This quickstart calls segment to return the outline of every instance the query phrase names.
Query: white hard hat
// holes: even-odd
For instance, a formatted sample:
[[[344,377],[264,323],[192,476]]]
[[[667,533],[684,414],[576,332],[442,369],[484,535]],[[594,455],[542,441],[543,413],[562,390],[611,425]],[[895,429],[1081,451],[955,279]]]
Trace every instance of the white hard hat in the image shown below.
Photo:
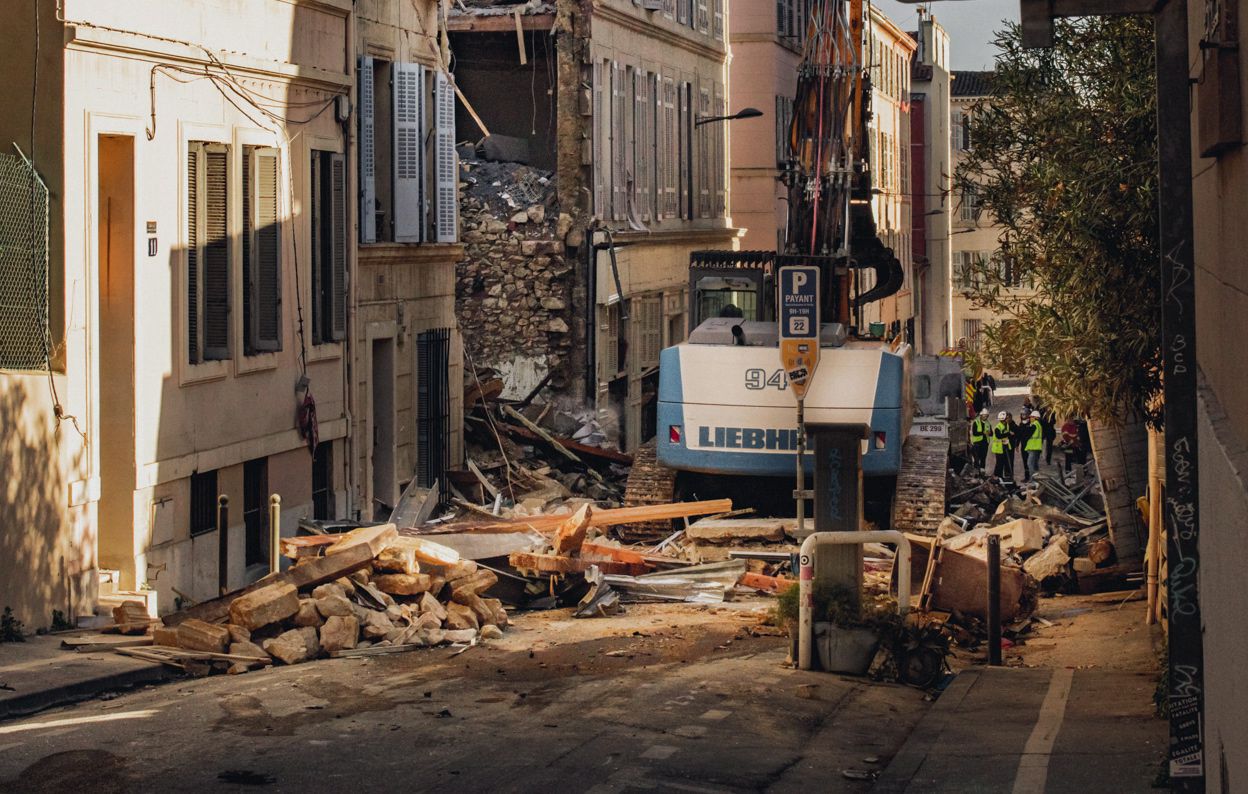
[[[1037,419],[1041,418],[1041,413],[1037,410],[1032,410],[1030,414],[1032,418],[1037,418]]]
[[[979,412],[981,416],[985,417],[989,416],[989,410],[986,408],[984,408]]]
[[[1002,411],[998,413],[998,420],[1000,421],[1004,421],[1007,417],[1008,416],[1007,412],[1003,411]]]

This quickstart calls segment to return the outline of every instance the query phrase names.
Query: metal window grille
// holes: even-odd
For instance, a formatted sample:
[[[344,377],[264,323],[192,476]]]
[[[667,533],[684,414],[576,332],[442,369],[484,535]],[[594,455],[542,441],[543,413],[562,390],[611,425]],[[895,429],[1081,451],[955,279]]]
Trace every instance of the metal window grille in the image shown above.
[[[982,320],[976,319],[964,319],[962,323],[962,335],[966,341],[967,349],[974,351],[978,351],[980,347],[980,339],[982,331]]]
[[[0,154],[0,369],[47,370],[50,349],[48,303],[48,190],[29,161],[20,156]]]
[[[436,481],[439,485],[440,504],[449,503],[450,493],[447,473],[450,467],[450,387],[449,380],[450,328],[443,328],[421,332],[417,338],[418,385],[417,449],[417,476],[420,487],[431,487]]]

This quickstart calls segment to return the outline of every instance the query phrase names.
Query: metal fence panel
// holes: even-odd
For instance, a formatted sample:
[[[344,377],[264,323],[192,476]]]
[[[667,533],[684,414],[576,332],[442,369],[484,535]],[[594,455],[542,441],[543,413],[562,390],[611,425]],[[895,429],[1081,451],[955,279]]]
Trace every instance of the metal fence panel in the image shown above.
[[[29,162],[19,156],[0,153],[0,369],[47,370],[50,342],[48,332],[48,190]]]

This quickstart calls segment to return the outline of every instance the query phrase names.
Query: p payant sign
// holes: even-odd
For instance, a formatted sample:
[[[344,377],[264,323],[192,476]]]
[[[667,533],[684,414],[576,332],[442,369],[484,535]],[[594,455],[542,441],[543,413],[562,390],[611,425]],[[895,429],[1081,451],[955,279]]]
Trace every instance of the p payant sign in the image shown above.
[[[820,268],[812,266],[789,266],[778,269],[778,314],[781,361],[790,385],[799,401],[804,398],[819,361],[820,311]]]

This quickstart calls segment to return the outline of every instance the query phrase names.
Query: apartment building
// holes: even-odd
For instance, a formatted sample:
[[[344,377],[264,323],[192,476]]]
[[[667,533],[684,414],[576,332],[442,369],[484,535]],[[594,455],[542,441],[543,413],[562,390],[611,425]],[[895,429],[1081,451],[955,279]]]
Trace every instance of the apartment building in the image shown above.
[[[953,200],[954,208],[950,241],[952,264],[952,287],[950,295],[953,348],[979,351],[982,332],[986,327],[1006,319],[974,303],[972,293],[987,277],[986,268],[993,260],[999,246],[1000,231],[988,214],[981,212],[978,198],[973,190],[960,190]],[[955,173],[974,144],[968,125],[976,108],[991,95],[992,71],[953,71],[951,78],[951,144]],[[1010,270],[1007,265],[998,265],[993,278],[998,277],[1003,288],[1002,299],[1008,301],[1024,301],[1037,295],[1033,282]]]
[[[903,283],[899,290],[886,298],[864,305],[856,322],[862,332],[880,332],[888,338],[902,337],[913,345],[916,336],[915,319],[918,313],[915,301],[912,237],[912,189],[910,98],[911,64],[916,48],[915,41],[873,5],[870,14],[866,49],[872,85],[871,115],[868,125],[869,168],[872,175],[872,201],[878,236],[885,246],[892,250],[903,267]],[[875,287],[875,271],[859,270],[858,293]]]
[[[457,376],[421,362],[423,333],[453,327],[451,273],[458,254],[453,225],[437,212],[454,204],[454,178],[426,189],[405,183],[408,172],[429,173],[398,154],[375,170],[395,168],[386,217],[370,240],[355,200],[357,162],[369,162],[366,129],[409,118],[406,112],[366,122],[368,98],[357,93],[356,53],[424,64],[430,96],[443,97],[429,43],[436,41],[436,2],[401,4],[343,0],[214,0],[113,3],[43,0],[9,8],[0,55],[8,111],[0,121],[0,304],[0,426],[0,468],[22,485],[0,493],[0,600],[31,628],[48,625],[54,608],[69,617],[93,612],[101,584],[135,594],[163,612],[252,580],[269,569],[269,495],[281,495],[280,532],[291,535],[299,518],[370,517],[374,497],[386,502],[415,469],[424,389]],[[392,442],[393,462],[384,479],[376,474],[379,446]],[[452,125],[452,113],[429,110],[425,118]],[[227,500],[225,538],[217,532],[221,500]],[[434,409],[454,413],[451,399]],[[454,454],[450,430],[441,439]]]
[[[690,251],[736,247],[738,233],[728,215],[727,124],[715,118],[726,115],[727,15],[724,0],[568,0],[520,5],[478,0],[450,13],[451,44],[456,54],[455,77],[481,124],[464,108],[459,119],[462,128],[483,126],[493,136],[519,141],[527,163],[550,169],[555,185],[547,217],[561,217],[556,239],[539,255],[569,263],[567,298],[547,302],[559,316],[543,317],[551,335],[571,338],[570,353],[557,365],[564,395],[594,407],[613,440],[629,451],[653,436],[659,350],[685,339]],[[500,291],[494,304],[473,304],[503,322],[514,316],[532,274],[518,282],[505,260],[491,271],[476,270],[477,289]],[[466,340],[476,364],[506,369],[505,353],[472,348],[476,340]],[[513,228],[515,247],[538,243]],[[737,121],[753,134],[761,119]],[[519,221],[500,216],[495,223],[517,225]]]
[[[936,354],[952,345],[952,304],[953,278],[951,248],[954,213],[959,212],[951,195],[953,167],[950,124],[951,112],[949,57],[949,37],[933,15],[920,13],[918,31],[911,34],[917,45],[912,65],[911,100],[911,134],[912,246],[915,265],[914,300],[919,318],[916,349],[923,354]]]

